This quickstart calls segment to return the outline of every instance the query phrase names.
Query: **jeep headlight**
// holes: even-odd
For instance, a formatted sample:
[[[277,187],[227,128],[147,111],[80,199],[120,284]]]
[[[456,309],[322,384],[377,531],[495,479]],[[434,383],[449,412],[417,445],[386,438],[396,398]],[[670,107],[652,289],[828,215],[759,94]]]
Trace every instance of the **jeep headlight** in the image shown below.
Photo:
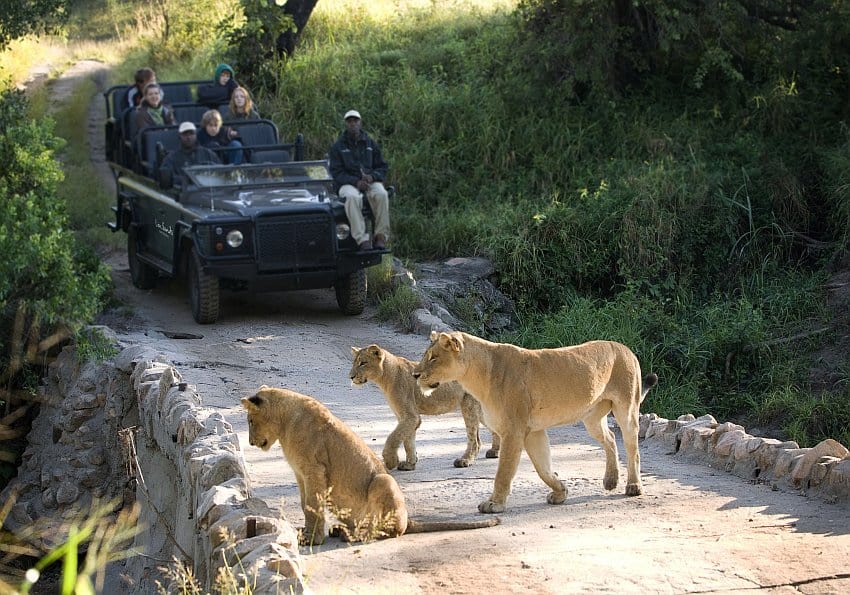
[[[228,232],[226,236],[226,241],[228,245],[232,248],[237,248],[241,246],[243,242],[244,238],[243,234],[240,230],[236,229]]]
[[[346,239],[350,236],[350,226],[346,223],[338,223],[336,227],[336,236],[339,241],[342,241]]]

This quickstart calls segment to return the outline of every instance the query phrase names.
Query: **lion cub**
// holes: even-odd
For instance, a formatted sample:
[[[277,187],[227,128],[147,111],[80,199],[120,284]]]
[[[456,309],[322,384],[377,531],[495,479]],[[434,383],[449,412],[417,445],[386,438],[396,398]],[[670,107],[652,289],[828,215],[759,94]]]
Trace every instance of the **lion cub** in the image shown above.
[[[407,533],[482,528],[496,525],[500,520],[464,522],[460,521],[426,522],[409,519],[404,497],[398,485],[375,454],[354,432],[317,400],[286,389],[268,387],[264,385],[252,396],[240,400],[246,410],[249,428],[249,443],[266,451],[278,440],[286,458],[293,470],[298,484],[305,526],[300,538],[302,544],[321,545],[325,539],[325,503],[334,511],[347,513],[332,533],[336,535],[341,528],[343,537],[353,540],[381,537],[395,537]]]
[[[353,385],[362,386],[370,380],[380,387],[398,420],[396,428],[388,435],[382,454],[384,464],[391,470],[397,467],[401,471],[414,470],[418,459],[415,444],[415,434],[421,423],[421,415],[438,415],[461,410],[465,422],[467,437],[467,447],[463,456],[454,460],[454,467],[468,467],[473,463],[480,449],[479,426],[482,421],[481,404],[456,383],[445,384],[426,397],[422,392],[412,374],[415,363],[373,344],[361,349],[351,347],[354,359],[349,375]],[[492,446],[486,453],[486,458],[498,458],[500,443],[498,435],[494,433]],[[398,456],[399,445],[404,444],[406,459],[400,462]]]

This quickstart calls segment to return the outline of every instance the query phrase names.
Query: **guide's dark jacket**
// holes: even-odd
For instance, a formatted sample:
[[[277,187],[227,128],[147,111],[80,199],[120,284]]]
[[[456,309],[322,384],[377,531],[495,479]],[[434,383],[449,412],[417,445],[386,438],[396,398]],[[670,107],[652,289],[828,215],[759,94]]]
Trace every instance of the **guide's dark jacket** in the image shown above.
[[[329,158],[329,169],[334,181],[334,191],[337,192],[341,186],[347,184],[355,186],[364,173],[371,175],[375,181],[383,182],[386,177],[388,166],[382,155],[380,145],[369,136],[365,131],[361,131],[360,138],[354,142],[348,132],[344,130],[330,149]]]

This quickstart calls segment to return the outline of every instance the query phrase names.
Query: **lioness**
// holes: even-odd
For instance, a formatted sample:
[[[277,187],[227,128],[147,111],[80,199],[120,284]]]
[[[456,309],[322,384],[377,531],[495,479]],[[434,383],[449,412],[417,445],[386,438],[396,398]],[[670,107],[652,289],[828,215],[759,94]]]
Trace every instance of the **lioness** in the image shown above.
[[[305,527],[301,535],[301,543],[319,545],[325,541],[325,507],[323,499],[327,496],[333,512],[348,512],[342,522],[343,536],[353,540],[361,540],[365,537],[396,537],[405,533],[480,528],[497,525],[500,520],[463,522],[425,522],[409,519],[403,495],[398,485],[375,454],[354,432],[317,400],[286,389],[263,386],[252,396],[240,400],[246,410],[249,428],[249,443],[267,451],[279,440],[285,457],[295,473],[305,520]]]
[[[442,333],[431,332],[431,344],[413,372],[425,394],[446,382],[455,381],[481,402],[486,424],[500,435],[502,446],[492,495],[478,505],[481,513],[503,512],[524,446],[540,478],[553,490],[546,499],[551,505],[565,502],[567,491],[566,486],[551,469],[550,450],[546,428],[581,420],[592,437],[601,443],[606,455],[606,469],[603,482],[604,489],[613,490],[618,484],[618,455],[615,439],[607,424],[607,414],[612,411],[621,429],[627,456],[628,476],[625,495],[636,496],[642,492],[638,446],[639,406],[646,394],[658,381],[654,373],[641,380],[640,365],[635,355],[624,345],[611,341],[594,341],[571,347],[531,350],[508,344],[491,342],[462,332]]]
[[[480,449],[479,428],[482,416],[480,403],[467,393],[456,383],[444,383],[428,397],[424,396],[412,374],[415,363],[403,357],[395,355],[373,343],[362,349],[351,347],[354,360],[349,375],[353,385],[362,386],[370,380],[379,386],[398,420],[396,428],[388,435],[382,453],[384,463],[388,469],[415,470],[417,459],[415,434],[421,423],[421,415],[438,415],[461,410],[466,427],[467,447],[463,456],[454,460],[454,467],[467,467],[473,463]],[[486,458],[498,458],[499,438],[494,432],[492,448],[486,451]],[[406,459],[399,462],[398,451],[400,444],[404,445]]]

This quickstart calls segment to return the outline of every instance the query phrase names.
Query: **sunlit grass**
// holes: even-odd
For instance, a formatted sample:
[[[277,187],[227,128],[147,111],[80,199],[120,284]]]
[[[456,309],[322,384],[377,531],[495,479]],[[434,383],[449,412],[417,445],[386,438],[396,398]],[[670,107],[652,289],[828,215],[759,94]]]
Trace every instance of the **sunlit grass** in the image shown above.
[[[332,2],[318,2],[313,14],[339,17],[350,23],[365,19],[372,19],[384,21],[405,19],[416,13],[441,14],[450,20],[461,14],[472,12],[478,12],[485,14],[499,10],[511,9],[517,5],[517,0],[373,0],[367,3],[360,0],[336,0]]]
[[[38,65],[53,65],[37,71],[49,76],[52,70],[58,69],[67,62],[67,47],[59,38],[40,38],[33,36],[28,36],[17,40],[12,41],[6,49],[0,53],[0,88],[5,88],[10,84],[15,87],[22,87],[30,78]]]

